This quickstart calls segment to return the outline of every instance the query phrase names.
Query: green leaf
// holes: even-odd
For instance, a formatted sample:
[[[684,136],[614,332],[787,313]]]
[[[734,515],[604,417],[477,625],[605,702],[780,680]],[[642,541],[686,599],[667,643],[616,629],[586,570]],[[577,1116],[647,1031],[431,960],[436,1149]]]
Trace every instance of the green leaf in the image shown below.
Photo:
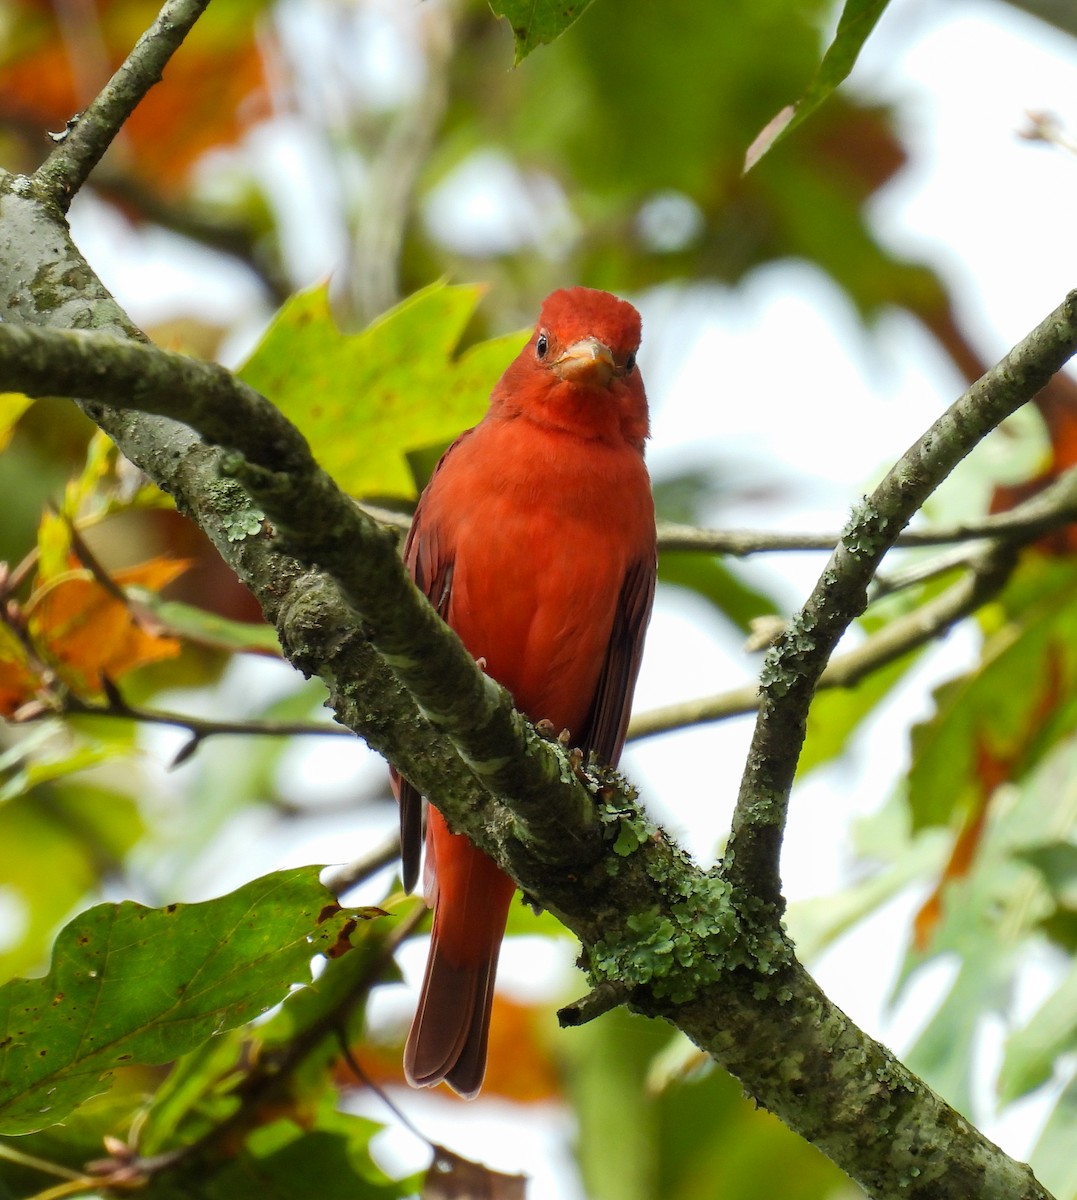
[[[515,60],[516,66],[538,46],[551,43],[563,34],[590,5],[591,0],[490,0],[490,6],[494,14],[509,21],[512,29],[515,43]]]
[[[318,880],[317,866],[270,874],[216,900],[151,909],[132,902],[99,905],[76,917],[57,937],[51,970],[44,979],[14,980],[0,988],[0,1133],[27,1132],[59,1121],[84,1100],[107,1089],[106,1073],[122,1065],[167,1063],[221,1031],[246,1022],[279,1002],[292,985],[308,979],[311,957],[336,939],[348,918]]]
[[[852,687],[821,689],[813,699],[808,716],[806,739],[797,766],[798,777],[802,778],[815,768],[836,758],[844,751],[849,740],[856,731],[918,661],[920,652],[908,654],[872,672]]]
[[[382,1127],[365,1118],[342,1113],[328,1112],[319,1115],[318,1127],[307,1132],[286,1118],[253,1129],[238,1152],[223,1160],[199,1156],[174,1176],[165,1175],[141,1193],[148,1200],[187,1200],[196,1195],[204,1200],[308,1200],[315,1195],[320,1200],[390,1200],[416,1194],[414,1180],[391,1181],[370,1159],[369,1141]]]
[[[1029,1159],[1038,1180],[1060,1200],[1077,1196],[1077,1157],[1074,1153],[1074,1131],[1077,1127],[1077,1076],[1073,1076],[1068,1083],[1046,1123]]]
[[[800,778],[814,768],[839,756],[854,733],[918,662],[922,653],[921,647],[873,671],[851,687],[824,689],[817,693],[809,710],[806,739],[797,767]],[[949,576],[923,586],[886,597],[875,603],[856,624],[870,637],[881,632],[893,621],[905,618],[939,594],[954,578]]]
[[[1025,1026],[1011,1034],[1007,1041],[998,1083],[1000,1099],[1004,1104],[1013,1101],[1033,1090],[1051,1078],[1056,1058],[1077,1046],[1077,966],[1073,966],[1056,989],[1044,1002]]]
[[[834,38],[808,88],[795,105],[782,110],[755,139],[746,157],[746,169],[750,169],[770,148],[785,137],[819,107],[849,75],[864,44],[887,6],[888,0],[846,0]]]
[[[6,935],[0,954],[0,980],[44,966],[56,928],[78,908],[103,877],[117,872],[128,850],[144,831],[140,813],[131,797],[74,779],[41,787],[0,804],[0,890],[21,919],[7,922]]]
[[[241,1101],[235,1092],[243,1077],[242,1072],[256,1056],[249,1030],[237,1029],[215,1036],[176,1060],[148,1103],[140,1105],[139,1150],[146,1157],[163,1152],[178,1144],[190,1144],[199,1140],[234,1113]],[[75,1116],[93,1107],[92,1103],[78,1110]]]
[[[198,607],[177,601],[162,600],[158,594],[140,593],[139,604],[161,619],[169,631],[189,641],[230,652],[251,651],[280,656],[280,644],[274,627],[264,622],[258,623],[232,620]]]
[[[1040,872],[1053,896],[1071,902],[1077,902],[1077,845],[1066,841],[1053,841],[1021,849],[1017,856]]]
[[[476,344],[456,358],[458,344],[484,291],[479,285],[450,285],[441,281],[416,292],[358,334],[342,334],[334,323],[325,284],[295,295],[282,308],[239,375],[275,403],[308,438],[316,458],[344,490],[355,496],[412,497],[417,491],[405,457],[408,451],[447,442],[482,418],[493,386],[524,341],[519,332]]]
[[[51,720],[42,722],[33,732],[0,755],[0,805],[50,783],[63,780],[128,751],[130,746],[119,740],[80,743],[72,748],[68,739],[58,735],[59,722]],[[59,745],[63,751],[53,756]]]

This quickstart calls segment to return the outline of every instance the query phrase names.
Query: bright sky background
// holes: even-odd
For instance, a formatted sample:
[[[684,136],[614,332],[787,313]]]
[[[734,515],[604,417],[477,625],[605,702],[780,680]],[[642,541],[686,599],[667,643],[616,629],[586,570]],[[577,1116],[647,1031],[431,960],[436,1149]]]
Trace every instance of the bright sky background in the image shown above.
[[[645,343],[640,359],[655,413],[650,463],[656,479],[690,459],[720,458],[787,488],[782,505],[722,511],[725,524],[803,530],[836,530],[861,492],[961,392],[961,382],[913,320],[895,313],[867,336],[835,287],[813,268],[794,264],[759,270],[739,289],[666,290],[634,298],[644,315]],[[911,257],[931,260],[951,283],[966,328],[991,362],[1046,315],[1077,282],[1071,246],[1077,199],[1077,157],[1017,138],[1027,110],[1049,110],[1077,129],[1077,43],[1001,3],[894,0],[852,76],[859,93],[900,103],[911,163],[877,200],[874,215],[879,235]],[[900,768],[908,722],[928,712],[924,671],[887,709],[888,718],[859,740],[851,761],[815,774],[795,797],[783,863],[792,901],[838,889],[850,870],[849,821],[880,806]],[[198,313],[224,320],[251,306],[256,292],[240,271],[222,268],[161,234],[141,234],[89,206],[74,222],[75,237],[136,321],[151,324],[196,297]],[[624,765],[655,814],[698,856],[709,861],[727,828],[751,724],[743,720],[651,740],[627,753]],[[946,964],[925,973],[894,1013],[886,1002],[912,914],[924,896],[904,896],[816,964],[821,983],[853,1018],[901,1053],[946,973]],[[757,667],[701,601],[678,595],[660,595],[636,701],[638,709],[727,688],[752,676]],[[531,1200],[577,1200],[562,1170],[564,1119],[502,1112],[452,1109],[428,1097],[408,1097],[407,1109],[431,1136],[496,1166],[532,1175]],[[270,848],[264,869],[296,862],[334,861],[360,847],[371,820],[360,815],[346,826],[336,819],[316,841]],[[300,130],[286,123],[257,135],[256,151],[268,178],[295,173],[307,154]],[[295,758],[297,792],[305,773],[338,778],[342,796],[355,786],[356,748],[334,741]],[[1034,1100],[1001,1122],[984,1113],[984,1130],[1020,1159],[1032,1146],[1042,1105]],[[753,567],[770,580],[780,571],[788,604],[795,606],[822,566],[821,556],[802,555]],[[237,862],[229,845],[203,864],[191,887],[216,894],[251,874],[250,860]],[[537,976],[533,942],[507,945],[502,978],[516,986]],[[313,278],[330,268],[338,248],[319,242],[308,220],[303,252]],[[932,669],[937,680],[970,653],[970,639],[954,636]],[[1022,1007],[1034,1009],[1052,969],[1045,963],[1030,971]],[[407,1134],[390,1135],[390,1151],[421,1162],[424,1152]],[[406,961],[414,979],[423,955],[417,946]],[[408,1008],[415,996],[400,994],[386,1004]],[[243,836],[264,836],[255,814]],[[985,1064],[998,1049],[985,1042]]]

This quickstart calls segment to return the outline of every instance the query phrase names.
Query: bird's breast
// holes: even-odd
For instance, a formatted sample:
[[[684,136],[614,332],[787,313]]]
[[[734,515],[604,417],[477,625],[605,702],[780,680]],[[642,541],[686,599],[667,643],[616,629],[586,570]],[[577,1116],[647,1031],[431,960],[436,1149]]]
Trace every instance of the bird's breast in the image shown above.
[[[509,689],[517,706],[535,720],[548,719],[560,728],[577,728],[587,716],[611,633],[622,585],[630,565],[654,552],[654,515],[649,483],[641,455],[633,447],[609,447],[542,431],[531,431],[512,421],[507,429],[478,427],[437,478],[436,511],[447,519],[439,522],[439,536],[448,536],[452,546],[453,580],[447,619],[473,655],[486,660],[486,670]]]

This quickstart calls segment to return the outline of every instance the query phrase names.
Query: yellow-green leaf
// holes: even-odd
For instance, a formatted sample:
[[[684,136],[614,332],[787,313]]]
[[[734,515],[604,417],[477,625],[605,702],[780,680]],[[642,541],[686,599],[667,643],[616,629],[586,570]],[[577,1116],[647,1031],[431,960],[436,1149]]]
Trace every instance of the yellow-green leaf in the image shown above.
[[[476,344],[457,357],[456,348],[483,292],[479,285],[450,285],[440,281],[410,296],[357,335],[341,334],[330,312],[327,288],[322,285],[292,297],[283,307],[239,375],[278,406],[305,433],[318,460],[345,491],[358,496],[415,496],[416,488],[406,460],[407,452],[447,442],[483,417],[491,389],[523,341],[517,333]]]
[[[0,452],[6,447],[20,417],[33,402],[32,398],[19,393],[4,392],[0,394]]]

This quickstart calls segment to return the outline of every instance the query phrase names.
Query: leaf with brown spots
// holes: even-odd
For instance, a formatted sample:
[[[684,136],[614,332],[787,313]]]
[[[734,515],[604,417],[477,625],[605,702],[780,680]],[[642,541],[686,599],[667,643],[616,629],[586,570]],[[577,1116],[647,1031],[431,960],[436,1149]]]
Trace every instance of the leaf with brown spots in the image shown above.
[[[344,910],[318,922],[332,896],[318,880],[320,867],[312,866],[266,875],[217,900],[152,909],[132,902],[99,905],[76,917],[57,937],[50,971],[45,978],[13,980],[0,988],[0,1134],[21,1134],[57,1123],[85,1100],[108,1089],[108,1073],[125,1064],[167,1064],[222,1031],[246,1023],[282,1000],[295,984],[309,982],[311,958],[335,941],[353,914]]]

